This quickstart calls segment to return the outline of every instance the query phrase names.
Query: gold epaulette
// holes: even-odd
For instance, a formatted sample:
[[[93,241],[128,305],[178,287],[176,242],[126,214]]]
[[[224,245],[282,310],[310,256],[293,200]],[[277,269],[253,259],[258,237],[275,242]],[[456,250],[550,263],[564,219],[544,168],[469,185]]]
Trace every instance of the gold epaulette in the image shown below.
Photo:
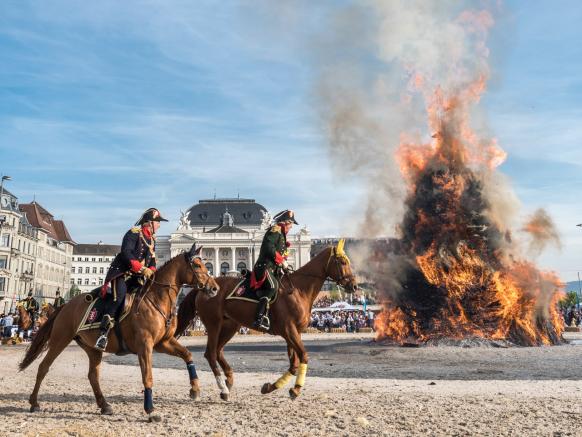
[[[270,232],[274,232],[279,233],[281,232],[281,227],[278,225],[274,225],[270,228]]]
[[[139,233],[141,229],[139,226],[135,226],[130,229],[130,231],[133,233]]]

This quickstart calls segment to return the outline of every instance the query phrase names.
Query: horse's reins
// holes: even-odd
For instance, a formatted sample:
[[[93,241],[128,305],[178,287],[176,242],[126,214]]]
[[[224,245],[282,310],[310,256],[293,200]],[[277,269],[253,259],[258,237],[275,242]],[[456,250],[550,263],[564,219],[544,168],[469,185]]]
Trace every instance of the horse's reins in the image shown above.
[[[161,283],[155,280],[155,274],[149,281],[148,287],[141,295],[141,297],[137,305],[135,314],[139,314],[139,308],[144,299],[148,298],[147,299],[157,311],[161,314],[165,321],[166,326],[170,325],[175,313],[175,305],[170,295],[171,308],[169,318],[163,311],[156,302],[149,298],[148,294],[153,284],[159,285],[162,288],[168,287],[168,290],[172,290],[174,288],[178,289],[179,285],[180,287],[184,284]],[[191,284],[186,284],[193,288],[197,288],[200,290],[204,289],[207,285],[210,279],[209,275],[204,284],[198,283],[196,287]],[[187,264],[189,265],[193,272],[196,278],[199,278],[191,262],[187,259]]]
[[[339,287],[345,287],[345,285],[342,285],[341,282],[349,278],[349,275],[343,275],[337,280],[335,280],[328,275],[330,274],[327,273],[329,265],[333,257],[339,273],[341,271],[338,259],[339,257],[334,248],[332,253],[331,253],[326,265],[324,281],[329,279],[336,283]],[[295,288],[292,281],[289,273],[287,273],[282,277],[287,279],[292,288],[288,289],[288,294],[292,294],[292,293]],[[322,276],[305,273],[298,273],[301,275],[321,279]]]

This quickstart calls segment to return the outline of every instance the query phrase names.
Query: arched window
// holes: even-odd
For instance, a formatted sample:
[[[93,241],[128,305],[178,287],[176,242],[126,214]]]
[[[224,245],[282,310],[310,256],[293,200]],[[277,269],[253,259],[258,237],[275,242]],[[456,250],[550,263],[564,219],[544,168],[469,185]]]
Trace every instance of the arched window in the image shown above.
[[[240,272],[242,272],[242,270],[247,268],[246,263],[242,262],[239,262],[237,265],[237,270]]]
[[[228,271],[230,266],[229,267],[229,263],[225,262],[224,261],[221,265],[221,270],[220,268],[221,275],[225,275]]]
[[[209,262],[205,264],[205,266],[207,269],[210,275],[213,275],[213,267],[212,263]]]

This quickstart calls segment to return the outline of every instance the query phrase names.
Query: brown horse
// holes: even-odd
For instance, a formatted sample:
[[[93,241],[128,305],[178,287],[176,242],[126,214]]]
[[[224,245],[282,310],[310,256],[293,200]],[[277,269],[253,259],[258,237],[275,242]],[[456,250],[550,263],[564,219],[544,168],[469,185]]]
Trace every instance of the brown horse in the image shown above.
[[[50,303],[49,304],[43,305],[39,314],[39,316],[37,320],[37,326],[39,329],[46,323],[50,316],[54,313],[55,309]]]
[[[19,315],[18,324],[18,332],[27,331],[32,329],[33,321],[28,312],[22,304],[17,304],[17,310]]]
[[[217,295],[218,287],[198,255],[200,250],[193,245],[189,252],[174,257],[158,270],[152,280],[147,283],[143,290],[133,301],[130,313],[120,323],[120,330],[126,347],[129,351],[138,355],[144,387],[144,408],[151,422],[161,420],[160,415],[153,415],[152,376],[152,354],[153,350],[182,358],[187,365],[191,385],[190,396],[195,399],[199,392],[198,381],[191,353],[174,338],[177,320],[174,316],[176,299],[182,285],[186,284],[204,292],[199,294],[210,297]],[[101,392],[99,381],[99,368],[102,358],[102,351],[93,347],[99,334],[96,329],[77,331],[89,304],[87,300],[90,294],[81,294],[57,309],[40,330],[27,350],[24,358],[20,364],[20,370],[24,370],[48,347],[48,352],[39,366],[35,386],[29,400],[32,412],[39,410],[38,393],[40,386],[52,363],[73,339],[84,349],[89,358],[89,379],[98,405],[102,414],[112,414],[113,410]],[[124,352],[118,341],[117,337],[113,332],[105,352]]]
[[[282,336],[286,341],[290,365],[288,371],[273,384],[267,383],[262,386],[261,393],[266,394],[283,387],[296,375],[295,386],[288,391],[293,400],[300,394],[305,381],[308,361],[308,355],[302,342],[300,333],[305,331],[309,324],[312,306],[318,295],[325,280],[330,279],[350,292],[356,291],[357,287],[348,257],[343,250],[344,243],[342,239],[336,247],[328,247],[301,268],[283,278],[278,297],[270,308],[271,325],[269,333]],[[221,289],[217,297],[212,299],[193,290],[184,300],[179,308],[177,335],[181,334],[198,312],[208,332],[207,348],[205,355],[215,376],[223,400],[228,400],[233,381],[233,371],[225,359],[223,349],[226,344],[235,334],[241,325],[252,327],[255,320],[256,303],[235,299],[227,299],[241,278],[221,277],[216,279]],[[224,372],[226,380],[222,377],[218,363]]]

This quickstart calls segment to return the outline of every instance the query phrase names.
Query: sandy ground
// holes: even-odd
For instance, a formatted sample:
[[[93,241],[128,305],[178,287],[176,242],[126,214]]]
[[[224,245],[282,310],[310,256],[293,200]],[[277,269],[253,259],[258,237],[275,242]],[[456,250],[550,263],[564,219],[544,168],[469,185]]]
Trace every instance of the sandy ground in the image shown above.
[[[326,334],[322,336],[305,336],[315,376],[308,375],[304,395],[295,401],[289,400],[286,389],[264,396],[258,392],[262,383],[275,380],[286,367],[280,342],[271,337],[236,337],[227,354],[235,369],[235,387],[231,402],[220,402],[216,385],[200,352],[204,339],[184,339],[183,343],[194,351],[203,390],[201,401],[195,402],[188,398],[187,372],[178,359],[156,356],[154,374],[154,397],[157,410],[163,417],[162,423],[148,424],[142,409],[141,377],[135,358],[107,356],[102,368],[102,389],[115,411],[114,416],[100,416],[87,379],[87,360],[83,351],[74,345],[69,346],[54,364],[40,391],[41,413],[29,413],[27,400],[34,382],[36,363],[24,372],[17,372],[17,364],[25,349],[21,346],[0,346],[0,435],[81,435],[85,436],[123,435],[280,436],[325,435],[351,436],[358,435],[546,435],[551,436],[582,435],[582,345],[573,345],[549,348],[473,349],[451,348],[389,348],[371,344],[368,337]],[[344,377],[347,368],[351,374],[365,377]]]

